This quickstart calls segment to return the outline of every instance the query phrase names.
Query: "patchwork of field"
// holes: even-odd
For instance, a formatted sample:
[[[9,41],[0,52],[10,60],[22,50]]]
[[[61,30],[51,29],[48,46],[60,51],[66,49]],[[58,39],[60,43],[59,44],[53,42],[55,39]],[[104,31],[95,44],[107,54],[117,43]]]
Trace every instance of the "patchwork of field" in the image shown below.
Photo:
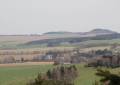
[[[50,39],[63,38],[68,37],[66,36],[62,36],[48,35],[0,35],[0,49],[6,49],[4,50],[9,49],[19,49],[24,48],[22,49],[27,48],[37,48],[44,47],[44,45],[29,45],[31,46],[22,45],[28,42],[39,40]],[[68,36],[69,38],[70,36],[71,35]],[[72,38],[72,35],[71,36]]]
[[[41,64],[43,65],[38,64],[40,65],[36,65],[22,66],[17,66],[9,67],[11,66],[0,67],[0,85],[26,85],[26,83],[30,81],[31,80],[32,80],[36,77],[38,73],[44,73],[49,69],[51,69],[55,67],[56,66],[50,65],[45,65]],[[79,73],[79,77],[75,80],[75,85],[92,85],[95,81],[96,79],[96,81],[100,79],[96,76],[95,77],[96,69],[94,68],[85,68],[83,64],[78,64],[80,65],[76,65],[78,69]],[[120,70],[120,68],[116,69],[108,69],[116,73]]]
[[[46,44],[34,44],[28,45],[24,43],[27,43],[33,41],[39,40],[50,39],[59,39],[59,37],[57,38],[58,37],[53,37],[52,35],[52,37],[48,35],[12,35],[14,36],[10,35],[3,35],[5,36],[0,36],[0,49],[4,50],[19,49],[24,49],[37,48],[46,47]],[[65,42],[67,43],[62,43],[58,46],[71,47],[79,47],[77,46],[82,47],[89,47],[100,46],[104,46],[108,45],[107,46],[115,43],[118,44],[120,44],[120,40],[119,38],[117,39],[103,40],[90,40],[84,41],[77,43],[72,43],[74,44],[69,43]]]
[[[1,34],[0,39],[0,50],[19,50],[17,49],[22,50],[37,49],[39,50],[40,48],[44,49],[42,48],[47,48],[46,44],[42,43],[44,44],[38,44],[40,43],[36,44],[29,44],[31,45],[25,44],[32,41],[40,40],[51,39],[58,39],[61,37],[56,38],[58,37],[53,37],[53,34],[52,37],[49,35],[4,35],[2,36]],[[78,47],[83,48],[96,47],[105,46],[109,46],[113,44],[118,44],[119,46],[120,42],[120,40],[118,37],[118,39],[102,40],[96,40],[98,39],[94,40],[90,40],[92,39],[86,41],[82,41],[77,43],[71,43],[65,42],[58,45],[58,47]]]
[[[68,51],[72,50],[77,47],[81,48],[81,53],[82,51],[84,52],[88,51],[102,49],[106,49],[104,48],[110,49],[110,48],[112,44],[116,44],[120,45],[120,39],[104,40],[91,40],[78,43],[70,45],[70,44],[63,45],[55,47],[44,47],[44,45],[30,45],[32,46],[21,45],[27,42],[37,40],[43,39],[47,39],[50,37],[46,36],[39,36],[35,35],[37,36],[0,36],[0,60],[2,60],[2,58],[9,57],[13,57],[17,60],[23,58],[28,60],[33,58],[33,57],[38,55],[43,54],[46,52],[54,50],[55,51],[63,51],[67,50]],[[32,80],[36,77],[38,73],[44,73],[49,69],[50,69],[54,68],[53,63],[54,62],[25,62],[27,63],[22,63],[4,64],[0,64],[0,85],[27,85],[25,84],[31,80]],[[93,83],[97,80],[99,80],[99,77],[95,76],[96,70],[95,68],[86,68],[82,65],[84,64],[78,64],[80,65],[76,65],[78,69],[79,73],[79,77],[75,80],[75,85],[93,85]],[[116,73],[120,70],[120,68],[116,69],[108,69]]]

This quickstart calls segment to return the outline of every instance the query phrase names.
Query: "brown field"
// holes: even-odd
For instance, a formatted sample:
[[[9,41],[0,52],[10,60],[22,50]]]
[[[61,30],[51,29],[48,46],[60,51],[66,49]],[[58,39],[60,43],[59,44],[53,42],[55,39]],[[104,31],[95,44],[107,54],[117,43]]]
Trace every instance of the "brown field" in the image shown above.
[[[34,35],[15,35],[17,36],[13,35],[14,36],[10,35],[6,36],[8,35],[6,35],[2,35],[4,36],[0,36],[0,42],[13,41],[21,43],[24,42],[22,43],[32,41],[37,40],[46,39],[50,38],[48,36]]]
[[[47,65],[51,64],[50,65],[55,63],[53,62],[26,62],[24,63],[14,63],[4,64],[0,64],[0,67],[7,67],[20,66],[25,66],[38,65]]]
[[[3,50],[5,49],[0,49],[0,52],[15,52],[26,51],[24,52],[29,51],[49,51],[56,50],[57,52],[57,50],[61,51],[66,50],[71,50],[76,47],[66,47],[60,46],[62,47],[59,46],[57,47],[45,47],[41,48],[43,47],[39,48],[33,48],[19,49],[7,49]]]
[[[0,42],[13,42],[20,43],[24,43],[37,40],[50,39],[60,38],[69,37],[73,37],[69,35],[70,36],[64,36],[66,35],[61,36],[60,34],[60,36],[52,35],[0,35]],[[79,36],[74,36],[77,37]]]

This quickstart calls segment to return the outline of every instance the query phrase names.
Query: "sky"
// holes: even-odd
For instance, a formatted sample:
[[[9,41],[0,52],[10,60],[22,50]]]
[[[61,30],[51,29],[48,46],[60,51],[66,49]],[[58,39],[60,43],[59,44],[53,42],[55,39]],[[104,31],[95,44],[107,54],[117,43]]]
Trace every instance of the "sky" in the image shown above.
[[[120,32],[120,0],[0,0],[0,34],[40,34],[45,32],[54,31],[61,31],[80,32],[84,32],[89,31],[96,28],[102,28],[109,29],[115,31]]]

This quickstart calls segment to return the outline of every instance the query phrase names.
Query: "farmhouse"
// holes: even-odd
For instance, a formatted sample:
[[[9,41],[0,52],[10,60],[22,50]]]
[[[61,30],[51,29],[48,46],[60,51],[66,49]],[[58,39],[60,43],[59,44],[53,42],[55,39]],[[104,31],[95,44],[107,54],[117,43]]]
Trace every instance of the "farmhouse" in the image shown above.
[[[100,56],[94,59],[94,61],[88,63],[88,66],[91,66],[95,67],[99,66],[112,67],[120,67],[120,56],[118,55],[102,55],[104,56]]]
[[[53,60],[53,55],[47,54],[49,55],[42,56],[42,60]]]
[[[105,63],[107,63],[112,65],[113,66],[120,66],[120,56],[116,55],[113,55],[109,56],[104,56],[100,59]]]

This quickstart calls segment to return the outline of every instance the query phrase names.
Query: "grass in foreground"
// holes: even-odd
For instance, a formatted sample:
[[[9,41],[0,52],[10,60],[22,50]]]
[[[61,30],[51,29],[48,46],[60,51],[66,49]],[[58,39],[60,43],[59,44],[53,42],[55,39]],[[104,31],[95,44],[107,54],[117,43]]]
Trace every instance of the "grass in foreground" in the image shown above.
[[[37,75],[37,74],[41,72],[42,73],[46,72],[48,69],[52,68],[52,65],[40,65],[34,66],[36,65],[32,66],[20,66],[16,67],[18,66],[10,67],[0,67],[0,85],[26,85],[26,84],[29,80],[34,79]]]
[[[38,74],[38,73],[42,72],[40,73],[45,73],[48,69],[53,68],[53,65],[33,65],[29,66],[22,66],[6,67],[0,67],[0,85],[26,85],[26,83],[33,79],[35,79],[35,78]],[[76,65],[79,71],[79,76],[75,81],[75,85],[91,85],[96,81],[94,80],[99,80],[99,79],[96,75],[95,77],[96,69],[92,68],[86,68],[82,65],[84,64],[78,64],[80,65]],[[114,69],[110,71],[117,72],[120,70],[120,69]]]

